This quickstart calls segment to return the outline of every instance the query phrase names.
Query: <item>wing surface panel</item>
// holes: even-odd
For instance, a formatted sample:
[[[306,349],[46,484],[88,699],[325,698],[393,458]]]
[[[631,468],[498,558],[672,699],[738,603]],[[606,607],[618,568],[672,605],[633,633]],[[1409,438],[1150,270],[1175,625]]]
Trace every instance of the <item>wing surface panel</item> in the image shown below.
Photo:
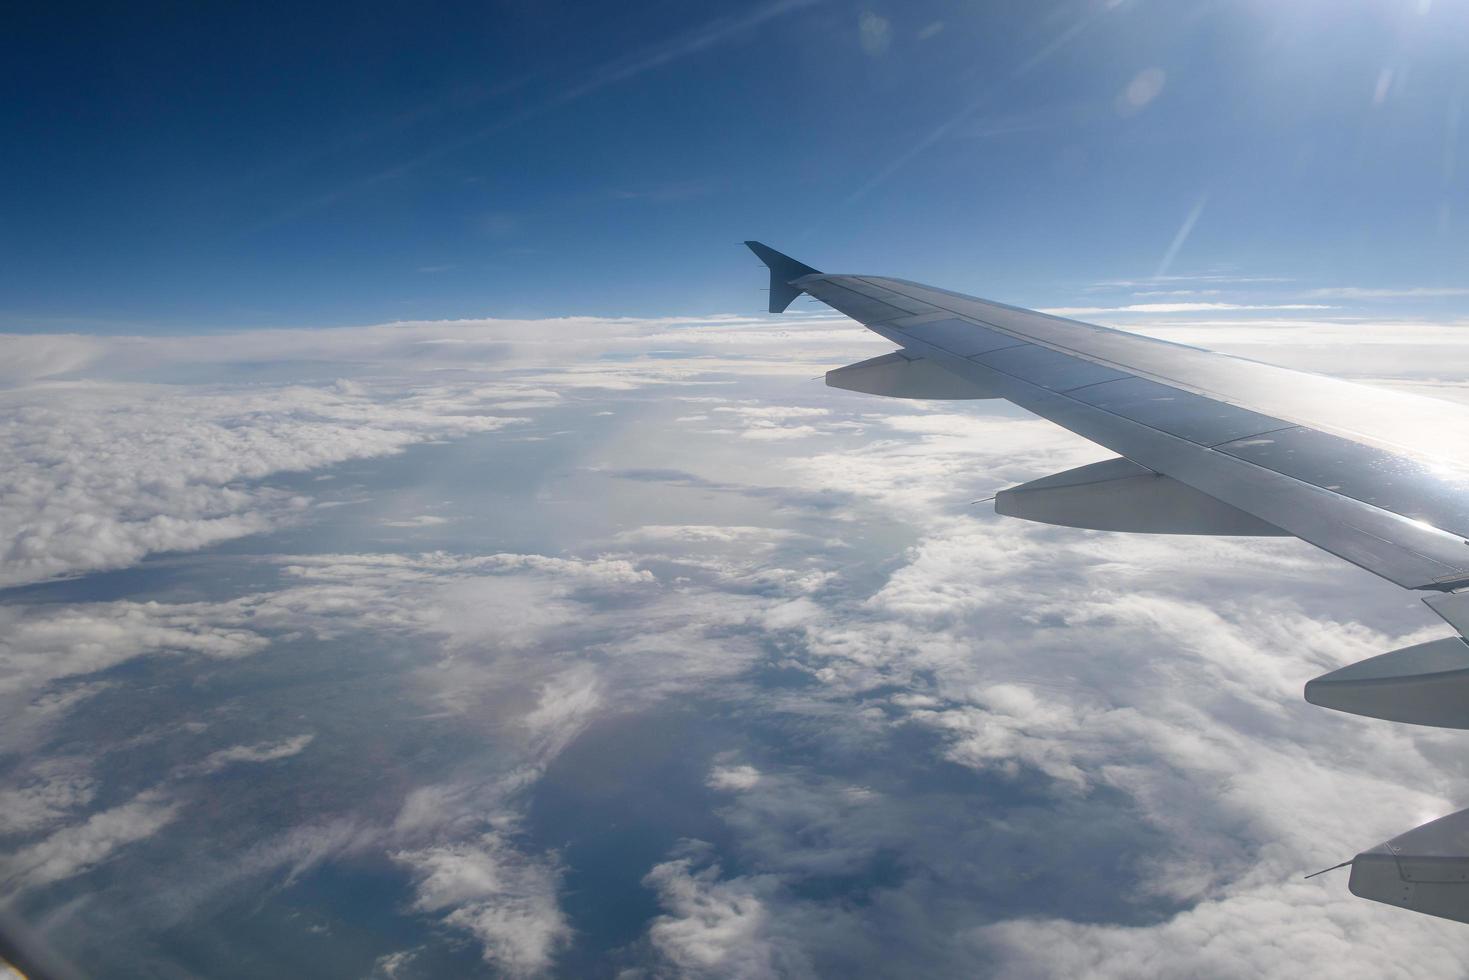
[[[865,324],[880,323],[924,313],[936,312],[937,308],[917,298],[903,296],[892,290],[887,290],[891,295],[892,303],[866,294],[857,288],[868,284],[853,277],[804,277],[797,281],[800,288],[828,305]]]
[[[961,377],[966,377],[1015,403],[1147,467],[1170,476],[1406,588],[1446,589],[1469,582],[1469,548],[1462,538],[1327,489],[1201,445],[1087,403],[1069,394],[1050,390],[1029,379],[953,353],[889,325],[869,325],[876,332],[935,361]]]
[[[1011,335],[988,329],[958,318],[924,322],[905,328],[905,332],[911,337],[941,348],[962,357],[968,357],[1006,348],[1026,346],[1026,342]]]
[[[1022,378],[1051,390],[1063,391],[1131,377],[1123,372],[1034,344],[1025,344],[993,351],[971,358],[979,363]]]
[[[1469,459],[1469,407],[1458,404],[1317,375],[990,302],[902,280],[870,277],[865,279],[986,326],[1145,377],[1297,425],[1333,433],[1352,440],[1462,468]]]
[[[878,286],[857,277],[841,277],[841,285],[863,295],[915,314],[930,312],[934,309],[931,305],[905,296],[888,288]]]
[[[1210,446],[1286,427],[1282,421],[1180,389],[1137,377],[1103,383],[1072,391],[1073,397],[1118,415],[1146,424],[1200,445]]]
[[[1427,523],[1462,537],[1469,536],[1469,482],[1459,473],[1441,471],[1412,458],[1361,445],[1330,434],[1301,427],[1292,427],[1219,445],[1217,450],[1404,516]]]

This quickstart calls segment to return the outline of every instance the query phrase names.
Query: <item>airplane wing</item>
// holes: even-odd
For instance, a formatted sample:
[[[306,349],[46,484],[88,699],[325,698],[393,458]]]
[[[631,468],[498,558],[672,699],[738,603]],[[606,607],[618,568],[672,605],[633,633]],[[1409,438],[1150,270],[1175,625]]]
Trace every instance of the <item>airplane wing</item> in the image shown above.
[[[758,242],[745,243],[770,268],[770,312],[779,314],[801,293],[807,293],[893,342],[900,350],[827,373],[829,386],[906,398],[1003,398],[1117,453],[1117,457],[1002,491],[996,498],[997,513],[1048,523],[1105,530],[1157,533],[1295,536],[1405,588],[1428,592],[1425,602],[1461,635],[1383,654],[1307,683],[1305,698],[1315,704],[1391,721],[1469,729],[1469,502],[1469,408],[1184,346],[887,277],[823,274]],[[1354,858],[1350,888],[1361,896],[1469,923],[1469,814],[1467,810],[1402,835]],[[1403,841],[1434,854],[1415,863],[1404,856]]]

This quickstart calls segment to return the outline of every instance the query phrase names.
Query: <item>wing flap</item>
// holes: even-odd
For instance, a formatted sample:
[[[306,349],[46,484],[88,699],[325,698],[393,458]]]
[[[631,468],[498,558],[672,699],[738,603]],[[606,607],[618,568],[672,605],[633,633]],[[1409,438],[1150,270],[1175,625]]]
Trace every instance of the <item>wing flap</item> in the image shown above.
[[[960,357],[969,357],[1007,348],[1026,346],[1025,342],[1010,335],[986,329],[959,318],[933,319],[924,318],[921,322],[905,321],[903,329],[907,336]]]
[[[1053,349],[1033,344],[1025,344],[989,352],[974,358],[977,362],[1014,376],[1021,377],[1029,382],[1054,391],[1068,391],[1130,377],[1125,373],[1106,366],[1067,355]]]
[[[1199,445],[1210,446],[1282,428],[1280,420],[1173,387],[1136,376],[1092,386],[1074,393],[1077,399],[1122,417],[1145,424]]]

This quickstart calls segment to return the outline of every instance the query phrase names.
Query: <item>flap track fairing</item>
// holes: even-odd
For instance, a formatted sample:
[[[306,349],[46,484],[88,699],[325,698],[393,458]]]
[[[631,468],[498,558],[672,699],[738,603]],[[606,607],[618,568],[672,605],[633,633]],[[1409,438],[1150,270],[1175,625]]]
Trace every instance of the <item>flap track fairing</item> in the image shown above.
[[[827,386],[853,391],[891,397],[917,399],[983,399],[1000,397],[977,383],[949,372],[933,361],[898,351],[829,371],[825,377]]]
[[[1089,529],[1140,533],[1257,536],[1282,536],[1287,534],[1279,528],[1189,486],[1121,457],[1083,466],[1002,491],[995,497],[995,510],[999,514],[1042,523]]]
[[[1469,730],[1469,644],[1457,636],[1423,643],[1375,656],[1313,679],[1305,685],[1304,697],[1309,703],[1368,717],[1419,725]]]

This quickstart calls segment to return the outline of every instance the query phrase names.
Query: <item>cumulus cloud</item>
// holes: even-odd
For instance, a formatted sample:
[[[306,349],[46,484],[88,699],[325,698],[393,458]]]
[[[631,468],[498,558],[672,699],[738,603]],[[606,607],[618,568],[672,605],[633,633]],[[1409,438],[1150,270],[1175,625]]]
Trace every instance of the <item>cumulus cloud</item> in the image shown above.
[[[308,733],[279,740],[248,745],[233,746],[213,752],[198,763],[179,769],[179,775],[209,775],[239,763],[263,763],[291,757],[300,754],[311,742],[315,736]]]
[[[682,976],[749,978],[815,975],[797,947],[773,944],[767,932],[772,911],[766,903],[778,882],[772,877],[743,877],[730,881],[721,880],[721,869],[716,863],[696,869],[696,858],[684,857],[657,865],[644,877],[644,884],[656,892],[665,911],[650,924],[647,935],[657,954]]]
[[[733,791],[748,790],[759,784],[761,775],[758,769],[748,765],[719,766],[711,771],[708,782],[711,787],[718,790]]]
[[[964,533],[956,527],[925,543],[861,612],[850,609],[806,624],[814,678],[846,697],[919,675],[933,679],[891,699],[898,715],[865,717],[866,725],[918,724],[942,734],[945,755],[958,764],[1015,778],[1038,773],[1056,795],[1088,794],[1100,785],[1122,791],[1164,836],[1133,887],[1220,909],[1217,915],[1191,911],[1149,929],[1020,922],[973,932],[972,957],[994,942],[1015,976],[1038,976],[1094,969],[1107,951],[1133,949],[1141,959],[1119,953],[1117,975],[1168,971],[1171,935],[1198,945],[1203,924],[1248,932],[1249,909],[1324,906],[1337,942],[1374,915],[1344,893],[1290,884],[1313,859],[1326,864],[1425,815],[1451,810],[1450,788],[1461,779],[1410,733],[1381,731],[1327,716],[1299,703],[1299,682],[1325,665],[1355,659],[1412,639],[1371,634],[1355,624],[1329,625],[1264,597],[1297,577],[1260,552],[1290,552],[1286,543],[1218,542],[1209,565],[1232,581],[1227,590],[1191,580],[1188,589],[1232,597],[1226,617],[1198,602],[1178,585],[1197,552],[1173,551],[1169,543],[1122,547],[1110,536],[1077,534],[1059,564],[1054,532],[1005,522]],[[820,802],[801,808],[802,786],[788,781],[766,792],[770,774],[761,775],[757,796],[740,795],[733,819],[765,868],[810,875],[790,857],[822,854],[823,827],[832,826],[837,839],[871,846],[872,824],[829,816],[841,813],[838,786],[819,789]],[[1306,961],[1294,956],[1258,973],[1264,958],[1239,960],[1231,969],[1195,950],[1179,972],[1239,976],[1299,974]],[[791,815],[792,837],[773,840],[773,805]],[[922,849],[911,837],[891,846],[915,860]],[[1309,562],[1329,576],[1326,560],[1306,553],[1286,563]],[[1246,617],[1241,592],[1270,611]],[[1415,924],[1444,942],[1451,926]],[[906,813],[887,822],[887,833],[913,834],[902,829]],[[1082,592],[1063,583],[1085,578],[1094,583]],[[866,794],[864,810],[884,805],[880,796]],[[1341,968],[1357,968],[1343,942]],[[1102,561],[1108,570],[1103,588],[1093,576]],[[1031,551],[1024,538],[1051,538]],[[727,774],[719,769],[710,780],[724,787]],[[1252,841],[1253,855],[1240,853],[1240,840]]]
[[[571,933],[556,898],[560,871],[554,858],[531,858],[517,851],[498,835],[488,834],[473,842],[400,852],[394,858],[411,869],[417,883],[413,908],[425,913],[443,913],[444,923],[471,933],[482,945],[484,958],[506,976],[538,975],[549,967],[557,950],[567,943]]]
[[[413,444],[491,432],[526,421],[517,413],[555,407],[577,388],[622,390],[705,381],[719,374],[808,373],[842,349],[866,350],[883,342],[833,317],[799,320],[776,331],[756,328],[765,318],[711,317],[645,320],[465,321],[396,324],[322,331],[265,331],[208,337],[35,338],[0,335],[0,358],[17,384],[0,395],[0,587],[129,564],[158,551],[193,550],[304,519],[312,498],[268,486],[270,477],[401,452]],[[262,349],[270,351],[266,365],[320,364],[323,374],[351,364],[357,377],[293,382],[229,381],[240,363],[260,365]],[[687,357],[647,358],[648,344],[680,346]],[[725,357],[722,349],[764,347],[762,356]],[[634,354],[613,366],[600,357],[613,351]],[[404,527],[426,527],[434,516],[409,517]]]
[[[217,658],[235,658],[262,650],[269,642],[251,629],[239,628],[236,615],[220,615],[226,608],[207,603],[183,604],[120,601],[66,605],[0,606],[0,695],[29,694],[55,679],[99,672],[139,656],[156,653],[188,653]]]
[[[24,783],[0,790],[0,836],[12,835],[29,832],[57,822],[76,809],[91,802],[96,793],[96,783],[81,760],[64,758],[43,760]]]
[[[518,374],[451,382],[363,375],[341,383],[216,390],[189,380],[180,407],[221,428],[259,429],[265,475],[290,453],[335,428],[388,434],[352,459],[469,434],[515,399],[517,412],[559,411],[555,432],[630,398],[638,436],[556,456],[556,491],[604,501],[576,531],[518,551],[465,532],[465,552],[278,554],[256,563],[277,576],[206,602],[15,602],[0,608],[0,675],[13,699],[66,738],[86,695],[134,690],[126,661],[159,655],[222,697],[210,724],[273,716],[262,686],[351,665],[350,693],[381,683],[384,700],[322,704],[323,718],[235,730],[195,752],[169,741],[170,792],[229,792],[235,778],[190,784],[187,777],[289,759],[310,788],[268,801],[285,823],[247,827],[213,854],[216,827],[163,790],[120,790],[71,754],[29,759],[0,792],[20,846],[3,867],[7,891],[43,887],[128,858],[128,847],[169,826],[195,861],[137,871],[159,897],[118,915],[120,936],[196,920],[214,902],[301,880],[326,865],[392,861],[404,876],[400,911],[472,940],[492,972],[524,976],[555,969],[578,927],[565,891],[577,861],[605,858],[545,837],[536,821],[573,776],[555,769],[620,723],[680,712],[705,720],[677,748],[692,787],[664,816],[719,831],[647,858],[628,873],[661,909],[625,952],[630,975],[764,975],[1154,973],[1452,976],[1468,951],[1453,926],[1382,910],[1347,896],[1339,881],[1297,877],[1455,806],[1468,774],[1450,737],[1334,716],[1299,701],[1304,678],[1443,630],[1401,595],[1297,542],[1123,537],[1002,520],[968,502],[1001,487],[1104,457],[1105,451],[1000,405],[944,406],[876,400],[804,385],[813,366],[870,356],[841,322],[798,323],[786,347],[758,320],[717,322],[575,321],[540,348],[530,329],[408,325],[350,333],[369,359],[414,348],[433,370],[496,363]],[[219,462],[188,471],[211,493],[244,493],[230,514],[260,514],[271,528],[308,512]],[[1259,324],[1154,322],[1150,329],[1264,343]],[[696,356],[621,366],[603,353],[633,350],[654,334]],[[1328,356],[1317,343],[1353,328],[1324,320],[1296,327],[1296,356]],[[300,357],[341,358],[343,339],[302,335],[281,338]],[[169,507],[170,493],[105,461],[129,496]],[[381,976],[429,963],[430,951],[374,950]],[[759,443],[747,432],[814,428],[824,442]],[[389,502],[401,523],[441,506],[427,497]],[[203,345],[164,355],[192,372],[214,355]],[[139,413],[138,388],[92,408]],[[644,775],[651,762],[627,751],[615,771]],[[370,773],[340,765],[370,741]]]
[[[374,964],[372,977],[380,977],[384,980],[399,980],[403,977],[409,976],[412,965],[417,955],[417,950],[400,950],[379,957]]]
[[[152,552],[193,549],[267,529],[299,516],[309,499],[258,483],[276,473],[308,470],[347,460],[395,453],[418,441],[497,430],[512,422],[471,404],[420,406],[412,397],[382,400],[348,391],[294,386],[270,391],[205,391],[137,385],[71,383],[30,387],[0,394],[0,528],[0,585],[14,585],[64,574],[127,565]]]
[[[38,842],[0,860],[0,887],[12,894],[21,890],[51,884],[80,873],[107,860],[119,849],[152,836],[179,816],[180,804],[151,789],[138,795],[128,802],[92,815],[82,823],[67,827]]]
[[[997,957],[995,977],[1030,978],[1083,975],[1101,978],[1126,978],[1142,976],[1205,976],[1223,978],[1289,978],[1319,974],[1353,979],[1454,977],[1462,968],[1459,944],[1444,945],[1444,925],[1403,914],[1385,921],[1383,913],[1357,901],[1322,901],[1321,893],[1308,882],[1293,881],[1255,888],[1227,899],[1206,901],[1157,927],[1132,928],[1050,920],[1021,919],[978,928],[968,936],[980,954]],[[1409,959],[1393,951],[1401,943],[1415,949]]]
[[[1324,669],[1419,639],[1422,621],[1395,636],[1323,614],[1341,610],[1341,595],[1362,592],[1360,577],[1295,542],[1126,538],[955,516],[952,508],[967,491],[953,475],[981,473],[1003,485],[1087,461],[1095,449],[1047,427],[1011,419],[897,414],[880,421],[894,435],[857,450],[787,461],[787,474],[811,487],[840,487],[899,509],[927,533],[907,561],[864,601],[808,602],[790,614],[764,617],[769,629],[805,636],[793,659],[832,697],[845,742],[900,726],[932,730],[950,762],[1030,786],[1037,776],[1057,799],[1091,800],[1102,789],[1128,797],[1157,842],[1118,887],[1187,908],[1151,927],[1082,926],[1051,918],[963,929],[964,941],[932,952],[932,962],[999,962],[1016,977],[1087,971],[1114,949],[1135,949],[1142,959],[1120,954],[1118,974],[1167,971],[1173,935],[1198,943],[1203,922],[1221,933],[1236,914],[1246,937],[1252,909],[1272,908],[1297,925],[1320,965],[1365,975],[1391,962],[1391,955],[1360,969],[1342,938],[1382,913],[1320,883],[1290,884],[1299,874],[1452,807],[1461,768],[1444,766],[1433,733],[1389,732],[1319,712],[1299,702],[1299,683]],[[888,847],[937,877],[955,848],[925,864],[916,826],[931,834],[938,810],[907,811],[866,787],[774,777],[763,767],[723,764],[710,771],[709,786],[735,800],[724,812],[750,874],[728,879],[679,858],[650,876],[686,914],[661,921],[661,955],[688,971],[728,967],[716,939],[736,922],[747,947],[766,949],[778,934],[771,921],[854,919],[837,931],[847,941],[877,927],[870,916],[795,897],[781,886],[854,866]],[[1242,958],[1229,970],[1222,954],[1177,957],[1185,972],[1288,976],[1306,967],[1306,957]],[[842,706],[894,687],[886,713]],[[822,929],[813,927],[801,949],[816,956],[835,956]],[[809,698],[780,700],[784,709],[817,716],[822,710]],[[1310,938],[1318,908],[1332,940],[1325,950]],[[1438,942],[1453,941],[1452,926],[1416,923]],[[1401,975],[1440,975],[1445,964],[1425,960]],[[721,888],[747,901],[702,905]],[[861,808],[842,810],[855,792]],[[946,841],[964,836],[960,820]]]

